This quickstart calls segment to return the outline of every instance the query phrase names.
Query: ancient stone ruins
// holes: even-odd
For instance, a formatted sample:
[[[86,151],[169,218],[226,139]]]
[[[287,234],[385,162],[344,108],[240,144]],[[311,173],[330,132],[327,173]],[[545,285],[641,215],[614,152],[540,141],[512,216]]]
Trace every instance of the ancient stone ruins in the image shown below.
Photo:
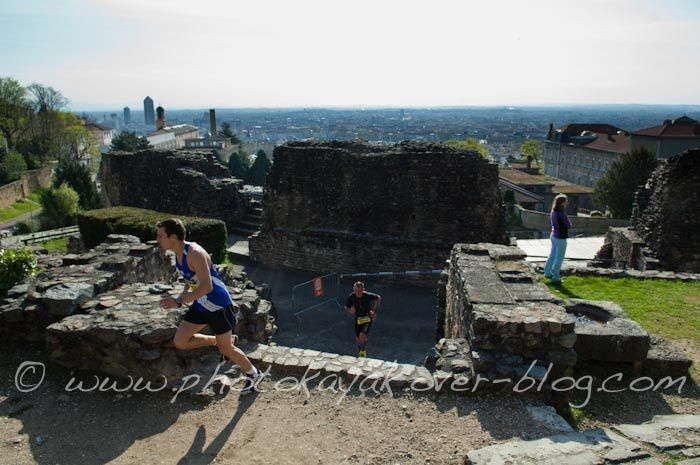
[[[261,230],[250,237],[250,259],[258,264],[323,272],[442,270],[437,285],[434,334],[436,343],[421,366],[276,345],[272,339],[278,326],[269,288],[252,283],[245,274],[219,268],[235,303],[239,324],[235,329],[254,364],[284,374],[318,373],[363,381],[383,381],[397,389],[415,385],[443,392],[472,386],[479,376],[487,381],[480,388],[506,389],[525,374],[544,381],[542,395],[557,408],[566,405],[567,397],[549,391],[552,378],[571,375],[578,361],[657,374],[686,374],[691,362],[650,336],[615,303],[556,298],[541,282],[522,251],[508,243],[496,165],[473,153],[434,144],[403,143],[388,147],[358,142],[297,142],[277,147],[264,198]],[[184,309],[163,310],[158,304],[163,295],[178,295],[183,285],[176,280],[173,255],[165,255],[154,242],[142,243],[134,236],[112,235],[93,250],[82,250],[76,237],[73,254],[38,254],[41,273],[12,288],[0,301],[0,336],[7,341],[46,341],[54,361],[66,367],[97,371],[119,377],[132,376],[176,382],[187,373],[210,370],[216,363],[216,350],[175,351],[172,340]],[[248,213],[250,202],[238,180],[229,177],[222,166],[195,153],[146,151],[133,154],[118,152],[104,155],[101,168],[104,198],[107,206],[128,205],[174,213],[219,218],[231,226]],[[632,267],[698,271],[700,246],[697,210],[700,155],[695,151],[667,160],[637,196],[632,230],[611,230],[604,253]],[[662,451],[670,443],[685,451],[698,446],[698,417],[679,418],[658,417],[644,428],[622,424],[615,430],[564,431],[561,436],[542,439],[534,448],[505,444],[470,452],[467,463],[620,463],[647,457],[636,442],[650,442]],[[435,279],[419,283],[436,285]]]
[[[662,270],[700,273],[700,217],[698,207],[700,201],[700,149],[694,149],[662,161],[645,185],[636,193],[631,222],[632,226],[628,228],[611,228],[606,237],[605,244],[592,264],[596,266],[611,266],[617,268],[629,268],[642,271],[651,270]]]
[[[203,351],[186,352],[174,350],[172,340],[184,309],[161,309],[159,302],[163,295],[178,295],[183,285],[175,281],[174,256],[164,254],[154,242],[143,244],[134,236],[110,235],[105,242],[94,249],[80,254],[56,255],[39,255],[39,264],[45,269],[42,273],[12,288],[0,303],[0,334],[7,341],[46,341],[53,358],[61,365],[106,373],[113,376],[125,377],[129,375],[146,379],[159,379],[162,374],[173,381],[202,365]],[[276,329],[273,305],[261,296],[266,289],[258,288],[242,274],[222,268],[222,275],[233,298],[239,323],[236,332],[244,339],[255,342],[267,342]],[[214,352],[203,355],[215,356]]]
[[[210,153],[193,151],[168,151],[147,150],[134,153],[112,152],[103,155],[100,167],[100,175],[102,183],[102,196],[105,207],[118,206],[129,206],[187,216],[197,216],[224,220],[229,230],[244,217],[249,206],[249,198],[242,194],[243,182],[232,177],[228,168],[216,162]]]
[[[263,221],[260,233],[252,237],[250,243],[251,259],[269,266],[282,266],[318,272],[341,270],[345,272],[442,269],[453,244],[459,242],[479,242],[506,243],[504,211],[499,193],[497,166],[474,153],[428,143],[403,143],[388,147],[356,142],[297,142],[275,148],[273,165],[264,199]]]

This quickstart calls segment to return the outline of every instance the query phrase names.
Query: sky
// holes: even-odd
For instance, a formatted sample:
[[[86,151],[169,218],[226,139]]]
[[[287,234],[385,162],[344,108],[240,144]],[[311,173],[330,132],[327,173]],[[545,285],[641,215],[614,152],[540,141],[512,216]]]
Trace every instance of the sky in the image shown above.
[[[491,0],[487,1],[407,0],[242,0],[4,0],[0,13],[0,77],[13,77],[25,85],[36,82],[59,89],[70,101],[72,110],[140,108],[146,94],[167,109],[269,107],[402,107],[635,103],[644,104],[700,104],[700,0]]]

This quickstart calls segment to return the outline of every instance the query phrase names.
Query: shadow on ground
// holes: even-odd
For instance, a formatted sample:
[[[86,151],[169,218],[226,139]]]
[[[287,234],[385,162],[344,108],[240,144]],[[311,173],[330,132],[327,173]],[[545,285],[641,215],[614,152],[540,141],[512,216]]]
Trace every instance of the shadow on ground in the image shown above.
[[[200,398],[185,394],[178,395],[173,403],[174,393],[167,389],[156,392],[136,392],[125,395],[113,391],[67,392],[65,388],[71,379],[82,380],[85,391],[96,384],[92,374],[72,372],[57,366],[49,359],[45,347],[28,345],[4,351],[0,365],[0,375],[3,381],[0,393],[4,398],[0,405],[0,417],[8,417],[22,421],[18,437],[26,435],[23,446],[29,445],[33,459],[40,464],[105,464],[121,456],[136,442],[160,434],[171,428],[182,414],[205,409],[214,398]],[[238,422],[256,399],[256,393],[240,400],[237,410],[229,422],[206,447],[206,425],[201,425],[193,438],[190,448],[178,463],[183,464],[211,463],[233,435]],[[29,373],[22,379],[25,385],[38,387],[30,392],[21,392],[16,388],[15,377],[19,366],[26,360],[44,363],[46,370],[42,381],[40,372]],[[14,437],[4,437],[5,447],[11,447]],[[118,385],[123,387],[128,382],[121,380]],[[100,373],[100,380],[108,377]],[[133,462],[140,462],[135,456]]]

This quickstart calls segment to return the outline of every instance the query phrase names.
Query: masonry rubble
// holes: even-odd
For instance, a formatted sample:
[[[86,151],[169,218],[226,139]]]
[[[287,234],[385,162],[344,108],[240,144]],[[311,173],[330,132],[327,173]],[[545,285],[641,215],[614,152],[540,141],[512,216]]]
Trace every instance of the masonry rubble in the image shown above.
[[[163,310],[159,304],[161,296],[179,294],[184,284],[177,281],[173,255],[163,253],[154,241],[143,245],[136,236],[110,235],[102,245],[82,254],[42,254],[37,257],[44,271],[11,289],[0,303],[0,330],[5,341],[47,341],[51,354],[60,364],[81,369],[93,369],[117,376],[133,375],[177,377],[201,361],[202,350],[192,354],[174,349],[172,342],[177,326],[186,309]],[[244,273],[216,265],[232,296],[238,324],[235,330],[243,342],[267,342],[276,331],[275,312],[271,302],[260,295],[269,295],[269,290],[263,286],[256,286]]]
[[[442,269],[454,242],[481,242],[506,243],[505,215],[498,187],[497,166],[474,153],[436,144],[407,142],[386,147],[360,142],[330,142],[308,141],[289,143],[275,148],[273,164],[263,202],[263,221],[261,230],[250,239],[251,258],[259,263],[318,272],[373,272]],[[435,278],[430,277],[430,284],[434,286]]]
[[[249,207],[249,196],[243,192],[243,182],[231,176],[230,170],[213,159],[211,153],[185,150],[147,150],[134,153],[117,151],[102,155],[100,167],[103,200],[105,207],[118,206],[129,206],[182,215],[222,219],[230,230],[244,217]]]
[[[700,200],[700,149],[693,149],[661,161],[645,185],[636,192],[632,213],[630,228],[610,228],[606,236],[605,243],[591,263],[592,266],[636,269],[641,271],[652,270],[663,270],[681,272],[700,273],[700,216],[696,213]]]

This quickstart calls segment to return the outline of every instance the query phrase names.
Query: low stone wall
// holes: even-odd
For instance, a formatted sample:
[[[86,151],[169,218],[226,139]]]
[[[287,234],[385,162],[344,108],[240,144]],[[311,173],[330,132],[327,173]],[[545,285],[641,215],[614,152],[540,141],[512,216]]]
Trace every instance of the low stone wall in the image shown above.
[[[38,341],[44,339],[44,328],[70,315],[81,312],[81,305],[99,295],[126,284],[138,282],[171,282],[175,276],[174,264],[154,242],[143,245],[137,237],[125,235],[110,235],[104,243],[84,254],[52,255],[38,256],[38,262],[43,271],[11,289],[0,303],[0,336],[4,342],[16,340]]]
[[[219,357],[218,351],[212,347],[191,351],[181,351],[174,348],[172,341],[186,308],[164,309],[158,304],[163,295],[180,295],[184,284],[153,284],[137,283],[120,287],[83,303],[80,307],[82,313],[67,317],[49,326],[46,331],[46,339],[52,358],[59,364],[67,367],[98,371],[113,376],[124,378],[130,376],[154,381],[164,375],[171,382],[189,374],[204,371],[213,371]],[[240,336],[239,343],[254,342],[267,342],[276,329],[271,302],[262,299],[250,280],[240,273],[229,273],[224,279],[233,299],[238,324],[234,330]]]
[[[574,320],[557,302],[558,301],[538,279],[529,266],[524,262],[525,254],[519,248],[492,244],[455,244],[451,255],[448,282],[446,286],[446,301],[444,334],[448,338],[460,338],[466,340],[470,346],[474,374],[481,373],[491,378],[500,377],[505,373],[522,373],[532,361],[537,361],[538,371],[543,371],[551,362],[553,375],[570,374],[576,362]]]
[[[589,262],[589,266],[574,266],[566,264],[562,266],[561,275],[588,276],[598,276],[610,278],[656,279],[690,282],[700,280],[700,274],[696,273],[692,273],[665,271],[655,270],[641,271],[633,269],[609,268],[604,268],[597,266],[590,266],[590,264],[596,262]],[[531,264],[537,273],[543,273],[543,264]]]
[[[602,217],[588,217],[570,216],[572,227],[570,231],[570,237],[580,234],[587,235],[592,235],[605,234],[610,227],[625,227],[630,225],[628,220],[606,218]],[[540,231],[542,234],[548,236],[551,230],[551,222],[549,213],[535,211],[519,208],[521,219],[522,219],[523,227]]]
[[[628,228],[616,228],[610,227],[606,234],[604,244],[596,254],[591,263],[597,266],[620,268],[629,268],[641,271],[654,270],[659,268],[659,261],[655,258],[653,253],[634,229]]]
[[[25,172],[19,180],[7,184],[0,187],[0,208],[7,208],[20,199],[28,197],[31,193],[41,188],[45,188],[50,187],[53,176],[53,165],[48,165],[39,169]]]

